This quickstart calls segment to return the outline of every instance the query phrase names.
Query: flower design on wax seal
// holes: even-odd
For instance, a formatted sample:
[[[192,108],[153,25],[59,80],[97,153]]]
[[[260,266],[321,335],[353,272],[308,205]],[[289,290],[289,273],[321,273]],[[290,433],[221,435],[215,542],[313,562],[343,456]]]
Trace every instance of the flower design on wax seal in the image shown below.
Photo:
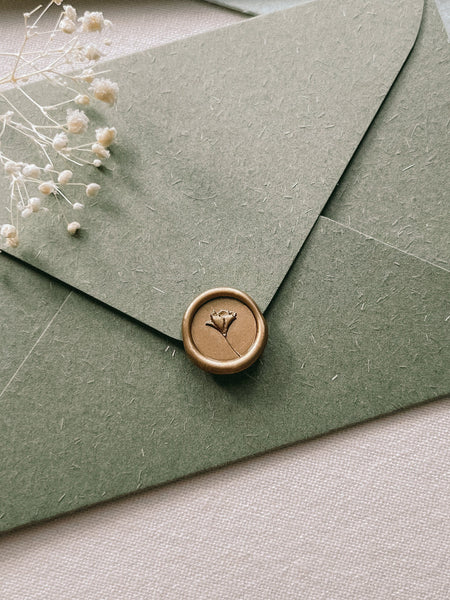
[[[227,310],[220,310],[218,313],[214,308],[210,316],[210,321],[206,321],[205,325],[213,328],[219,332],[225,339],[228,344],[235,354],[239,357],[241,356],[232,346],[227,338],[228,331],[233,322],[237,319],[237,313]]]

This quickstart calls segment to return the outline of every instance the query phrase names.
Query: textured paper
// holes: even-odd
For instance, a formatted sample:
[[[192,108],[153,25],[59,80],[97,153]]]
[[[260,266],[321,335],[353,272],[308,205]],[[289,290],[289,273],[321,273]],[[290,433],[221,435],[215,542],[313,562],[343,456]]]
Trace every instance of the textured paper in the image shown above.
[[[450,43],[450,0],[435,0],[437,6],[441,17],[447,32],[449,41]]]
[[[262,363],[237,378],[212,378],[190,366],[178,344],[76,293],[60,289],[55,315],[46,323],[37,302],[30,302],[23,314],[31,310],[29,323],[38,323],[30,350],[2,373],[6,384],[0,394],[2,405],[0,428],[1,481],[0,488],[0,525],[5,529],[57,514],[300,439],[446,393],[450,387],[448,379],[448,272],[322,218],[268,311],[271,341]],[[1,286],[2,304],[7,309],[26,295],[29,267],[2,255],[0,273],[16,286]],[[13,329],[4,343],[14,349],[15,333]],[[440,26],[437,16],[427,27]],[[39,301],[45,303],[45,284]],[[395,191],[401,197],[401,185]]]
[[[450,270],[450,224],[449,195],[450,183],[449,172],[450,156],[448,130],[450,119],[450,82],[448,66],[450,52],[444,27],[438,15],[434,2],[428,2],[414,50],[401,72],[394,87],[381,108],[374,125],[368,132],[326,207],[324,214],[374,236],[396,247],[421,257]]]
[[[32,354],[0,396],[1,512],[0,529],[7,529],[164,482],[306,438],[446,393],[450,386],[448,368],[450,353],[445,325],[450,287],[450,273],[321,217],[266,314],[270,335],[265,355],[253,368],[237,376],[210,376],[193,365],[178,345],[173,346],[161,335],[73,291],[34,347]],[[2,277],[13,276],[19,288],[21,280],[28,281],[29,268],[2,254]],[[16,299],[7,286],[1,286],[6,307]]]
[[[422,0],[373,0],[368,3],[362,0],[318,2],[257,18],[108,63],[112,78],[120,81],[121,99],[113,120],[119,131],[126,132],[114,150],[113,167],[98,178],[104,191],[85,211],[82,234],[70,240],[57,212],[40,216],[38,228],[25,222],[22,245],[13,253],[29,263],[170,336],[180,339],[182,315],[192,299],[204,290],[225,285],[244,290],[265,310],[362,138],[412,46],[420,23]],[[40,83],[34,85],[34,93],[43,95],[45,87]],[[0,193],[7,194],[7,179],[0,180]],[[19,106],[25,102],[15,94]]]
[[[232,9],[252,16],[269,13],[308,3],[315,0],[206,0],[210,3]]]
[[[24,270],[19,264],[11,263],[11,268],[4,270],[6,261],[2,260],[0,270],[0,295],[1,337],[3,341],[0,345],[0,393],[25,359],[42,334],[45,328],[54,316],[69,292],[62,286],[50,278],[44,277],[32,269],[28,269],[24,272],[22,277],[17,278],[16,269],[20,273]]]

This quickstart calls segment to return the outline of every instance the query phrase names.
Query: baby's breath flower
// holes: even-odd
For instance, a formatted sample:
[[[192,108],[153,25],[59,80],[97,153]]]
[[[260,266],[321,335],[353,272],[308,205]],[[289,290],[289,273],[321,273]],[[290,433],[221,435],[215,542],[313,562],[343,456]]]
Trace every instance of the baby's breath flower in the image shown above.
[[[82,31],[87,32],[102,31],[105,26],[110,25],[110,21],[105,21],[102,12],[93,12],[85,11],[84,16],[78,19],[82,26]]]
[[[18,236],[14,236],[16,237],[7,238],[6,243],[6,245],[13,248],[17,248],[19,245],[19,240]]]
[[[114,104],[117,100],[118,93],[119,87],[117,83],[105,78],[95,78],[92,82],[92,86],[88,89],[93,92],[95,98],[106,103],[110,104]]]
[[[40,168],[34,164],[25,164],[25,165],[22,170],[23,176],[35,179],[39,179],[40,175]]]
[[[43,182],[40,184],[38,188],[41,193],[45,195],[48,195],[55,192],[56,191],[56,187],[53,181],[49,180],[50,181]]]
[[[15,226],[11,224],[5,224],[1,227],[0,231],[0,235],[5,238],[9,239],[13,238],[17,236],[17,230]]]
[[[85,94],[80,94],[76,96],[74,100],[76,104],[83,105],[89,105],[90,101],[89,96]]]
[[[64,17],[69,19],[73,21],[76,21],[77,17],[77,13],[75,8],[74,8],[70,5],[64,5],[64,9],[63,13]]]
[[[67,127],[70,132],[76,134],[84,133],[87,129],[88,124],[89,120],[87,116],[83,111],[77,110],[72,110],[70,108],[67,112]]]
[[[19,175],[21,166],[19,165],[21,164],[14,161],[7,161],[4,165],[4,169],[6,174],[11,175],[15,175],[15,176]]]
[[[29,201],[29,207],[32,211],[33,212],[37,212],[40,210],[41,206],[41,199],[37,197],[31,197]]]
[[[59,175],[58,176],[58,183],[63,185],[69,183],[72,178],[73,174],[74,173],[70,170],[66,169],[66,170],[61,171]]]
[[[110,154],[110,153],[102,144],[98,143],[94,143],[91,148],[93,153],[97,155],[100,158],[109,158]]]
[[[21,215],[24,219],[25,218],[29,217],[32,213],[33,212],[31,208],[27,207],[28,208],[23,209],[21,213]]]
[[[100,128],[96,129],[96,136],[97,142],[106,148],[110,146],[114,142],[117,135],[117,130],[113,127],[106,127],[104,128]]]
[[[67,34],[71,34],[74,33],[77,27],[76,23],[74,21],[67,17],[63,17],[60,22],[59,27],[61,31]]]
[[[84,186],[87,198],[94,198],[101,188],[97,183],[72,182],[72,171],[55,166],[61,159],[81,166],[90,164],[99,168],[110,155],[108,148],[115,140],[117,133],[114,127],[98,127],[95,139],[89,139],[79,145],[72,143],[72,134],[85,134],[91,121],[81,108],[89,105],[93,98],[114,106],[118,93],[118,85],[96,73],[95,65],[82,69],[103,56],[103,45],[108,46],[111,40],[101,39],[96,45],[83,43],[80,39],[82,32],[102,32],[112,24],[99,12],[86,11],[79,20],[76,11],[71,5],[61,6],[64,0],[51,0],[25,14],[25,35],[12,64],[11,71],[3,76],[0,85],[6,84],[18,89],[30,78],[41,75],[64,90],[65,96],[57,99],[55,104],[41,105],[41,99],[28,98],[42,112],[38,126],[32,123],[33,114],[25,116],[11,104],[6,112],[0,115],[0,142],[3,142],[3,134],[11,129],[39,146],[39,167],[35,164],[11,159],[0,147],[0,166],[9,178],[9,191],[6,210],[11,212],[11,224],[0,225],[0,238],[13,249],[19,245],[20,217],[28,218],[34,213],[55,208],[64,213],[67,204],[56,199],[65,199],[73,210],[83,210],[83,202],[72,202],[70,192],[76,189],[68,186]],[[47,26],[42,18],[54,5],[62,7],[52,28]],[[27,41],[37,34],[41,35],[41,50],[27,47]],[[66,226],[70,234],[75,235],[80,228],[80,224],[74,220]],[[57,47],[52,43],[62,38],[64,33],[74,37]],[[74,75],[65,70],[67,65],[80,70],[82,74]],[[50,196],[45,203],[42,197],[29,197],[36,193],[35,186],[43,196]],[[68,109],[66,118],[61,114],[69,102],[73,110]],[[88,90],[90,85],[94,93],[90,94]],[[33,16],[34,24],[27,21]]]
[[[87,59],[91,61],[96,61],[100,59],[102,55],[102,54],[98,48],[91,44],[84,48],[84,54]]]
[[[91,183],[87,185],[86,190],[86,195],[89,197],[93,197],[97,195],[100,189],[100,185],[96,183]]]
[[[81,226],[79,222],[74,221],[74,222],[69,223],[67,227],[67,231],[72,235],[75,235],[80,228]]]
[[[87,82],[87,83],[91,83],[93,80],[95,76],[95,74],[92,68],[87,68],[89,69],[84,69],[79,77],[79,79],[81,79]]]
[[[52,147],[57,151],[60,151],[66,148],[68,145],[69,140],[67,136],[64,132],[59,132],[61,133],[56,134],[54,138],[52,143]]]
[[[6,239],[6,243],[8,247],[16,248],[19,244],[18,233],[16,227],[11,224],[4,224],[0,230],[0,235]]]

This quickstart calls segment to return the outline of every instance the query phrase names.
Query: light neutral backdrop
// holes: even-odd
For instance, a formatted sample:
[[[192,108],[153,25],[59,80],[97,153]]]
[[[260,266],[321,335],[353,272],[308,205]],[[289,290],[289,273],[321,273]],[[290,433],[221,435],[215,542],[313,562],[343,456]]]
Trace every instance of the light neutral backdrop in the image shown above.
[[[450,400],[441,400],[212,472],[50,522],[17,531],[0,538],[0,600],[200,600],[204,599],[243,600],[445,600],[450,597]],[[113,55],[123,54],[238,21],[243,15],[193,0],[141,1],[130,3],[117,0],[96,3],[115,24]],[[30,4],[0,1],[0,48],[14,49],[20,30],[20,11],[31,8]],[[80,10],[95,8],[95,2],[72,2]],[[441,14],[450,14],[450,0],[440,0]]]

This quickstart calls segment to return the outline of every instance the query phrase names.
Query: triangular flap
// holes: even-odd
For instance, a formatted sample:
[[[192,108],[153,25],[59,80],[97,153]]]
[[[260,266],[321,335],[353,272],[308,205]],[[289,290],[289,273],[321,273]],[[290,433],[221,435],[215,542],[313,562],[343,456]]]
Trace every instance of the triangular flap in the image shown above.
[[[179,338],[182,313],[195,296],[206,289],[225,286],[238,288],[250,294],[264,311],[274,295],[391,86],[414,43],[420,23],[422,0],[348,0],[320,1],[254,19],[110,62],[111,76],[120,83],[121,95],[114,121],[121,139],[114,152],[114,169],[99,176],[103,194],[86,210],[80,237],[69,238],[57,215],[40,219],[39,231],[25,225],[22,244],[13,253],[27,262],[94,297],[175,338]],[[0,193],[7,193],[7,179],[0,182]],[[41,82],[29,89],[39,94]],[[16,147],[22,157],[25,148]]]

